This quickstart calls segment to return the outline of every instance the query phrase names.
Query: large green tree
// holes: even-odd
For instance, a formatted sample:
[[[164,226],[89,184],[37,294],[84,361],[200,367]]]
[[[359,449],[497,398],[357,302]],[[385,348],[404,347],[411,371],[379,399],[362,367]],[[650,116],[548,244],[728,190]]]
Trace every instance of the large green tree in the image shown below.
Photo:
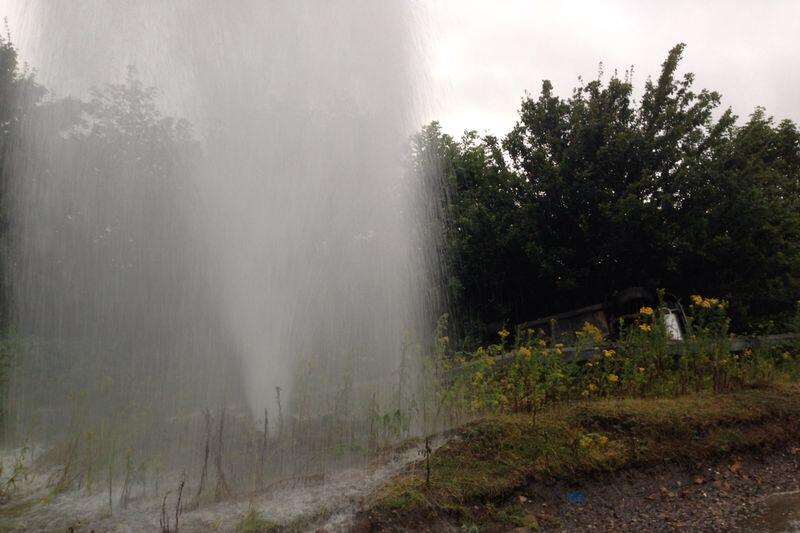
[[[776,125],[760,109],[741,127],[730,110],[719,111],[719,93],[693,89],[693,74],[678,74],[683,44],[671,49],[656,80],[648,80],[638,100],[628,75],[581,82],[569,98],[558,97],[550,81],[544,81],[538,97],[524,97],[516,126],[502,141],[470,132],[457,141],[441,132],[436,124],[425,129],[416,140],[437,147],[447,192],[447,253],[452,298],[465,315],[484,323],[522,321],[543,314],[599,301],[628,286],[664,287],[682,296],[695,291],[730,298],[740,328],[750,328],[788,316],[798,295],[800,228],[798,204],[798,132],[788,120]]]

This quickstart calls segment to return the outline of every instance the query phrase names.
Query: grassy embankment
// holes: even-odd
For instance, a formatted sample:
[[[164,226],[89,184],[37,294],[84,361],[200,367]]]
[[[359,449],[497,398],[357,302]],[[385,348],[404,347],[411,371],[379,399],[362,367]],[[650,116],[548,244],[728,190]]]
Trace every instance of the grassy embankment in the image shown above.
[[[432,453],[429,459],[430,477],[426,482],[428,467],[424,458],[392,480],[369,499],[359,517],[360,526],[366,528],[411,527],[447,523],[458,525],[466,523],[522,525],[535,526],[505,509],[504,504],[518,491],[537,480],[586,478],[612,471],[667,462],[696,462],[740,451],[780,447],[797,441],[800,427],[800,385],[777,385],[720,394],[708,392],[670,398],[616,399],[595,400],[552,406],[534,417],[529,413],[489,415],[456,430],[447,443]]]

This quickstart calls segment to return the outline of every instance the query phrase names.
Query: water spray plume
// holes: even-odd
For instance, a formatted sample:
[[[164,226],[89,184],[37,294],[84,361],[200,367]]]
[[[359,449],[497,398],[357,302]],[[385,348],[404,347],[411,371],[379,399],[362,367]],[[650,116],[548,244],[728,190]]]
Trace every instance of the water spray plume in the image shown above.
[[[59,492],[93,485],[89,472],[104,471],[102,508],[112,514],[142,498],[153,497],[163,531],[192,521],[180,511],[235,497],[245,489],[274,490],[287,479],[312,478],[363,445],[408,436],[421,370],[416,345],[432,331],[435,248],[429,241],[427,194],[405,159],[409,135],[418,125],[421,53],[412,4],[401,2],[124,1],[92,0],[84,2],[8,1],[6,8],[20,56],[36,69],[27,90],[39,91],[24,115],[10,157],[10,211],[13,224],[11,283],[13,318],[26,355],[15,366],[5,436],[10,444],[27,439],[45,446],[48,464],[60,465]],[[396,427],[377,437],[376,415],[395,411]]]

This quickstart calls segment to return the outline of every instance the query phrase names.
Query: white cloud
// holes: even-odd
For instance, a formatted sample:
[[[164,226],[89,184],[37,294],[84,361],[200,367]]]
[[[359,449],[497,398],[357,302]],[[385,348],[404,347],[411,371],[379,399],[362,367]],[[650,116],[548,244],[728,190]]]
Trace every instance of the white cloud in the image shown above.
[[[746,116],[759,104],[777,118],[800,120],[800,61],[800,2],[771,0],[733,1],[688,1],[623,0],[574,2],[548,2],[528,0],[435,0],[429,6],[435,40],[432,49],[432,90],[439,105],[427,118],[439,118],[446,130],[456,134],[467,127],[502,134],[513,124],[520,99],[526,90],[537,94],[542,79],[551,79],[560,95],[569,96],[578,76],[593,78],[602,60],[606,74],[634,65],[636,86],[641,87],[648,75],[656,76],[667,51],[678,42],[688,43],[681,69],[696,73],[696,87],[717,90],[723,94],[723,106],[731,106],[739,116]]]

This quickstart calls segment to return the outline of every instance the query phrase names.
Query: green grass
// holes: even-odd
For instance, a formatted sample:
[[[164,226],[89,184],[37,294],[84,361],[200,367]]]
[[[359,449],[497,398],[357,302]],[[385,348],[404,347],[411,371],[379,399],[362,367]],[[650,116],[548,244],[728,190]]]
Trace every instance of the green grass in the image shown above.
[[[252,508],[250,508],[237,525],[236,530],[237,533],[270,533],[280,531],[281,529],[279,525],[263,517],[260,512]]]
[[[781,385],[767,388],[743,390],[719,395],[708,393],[674,398],[601,400],[553,407],[534,418],[527,414],[489,416],[460,428],[448,442],[431,455],[431,484],[426,486],[424,461],[417,462],[373,495],[360,517],[369,526],[390,528],[394,524],[432,523],[442,519],[471,524],[475,519],[476,508],[493,507],[535,479],[589,477],[603,472],[670,461],[696,461],[740,450],[778,446],[797,438],[800,421],[800,386]]]
[[[281,523],[275,522],[264,517],[262,513],[251,507],[242,517],[236,527],[236,533],[271,533],[275,532],[292,533],[300,533],[314,529],[314,525],[322,522],[331,516],[331,512],[324,506],[311,513],[300,515],[285,523]]]

